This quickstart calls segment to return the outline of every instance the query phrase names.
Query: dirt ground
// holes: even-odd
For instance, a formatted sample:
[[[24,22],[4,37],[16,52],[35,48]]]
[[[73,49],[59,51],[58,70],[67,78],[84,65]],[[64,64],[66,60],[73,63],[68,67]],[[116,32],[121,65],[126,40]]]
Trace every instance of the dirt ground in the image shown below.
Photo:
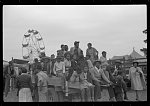
[[[18,97],[16,95],[16,90],[13,91],[8,93],[8,96],[4,98],[4,102],[18,102]],[[108,92],[105,88],[102,92],[102,98],[98,101],[102,102],[100,101],[109,101],[109,97]],[[130,90],[130,91],[127,92],[127,94],[129,101],[136,101],[135,98],[135,92]],[[141,101],[147,101],[147,90],[143,91],[141,91],[140,93],[140,97],[139,95]],[[72,101],[77,102],[81,100],[75,99]]]

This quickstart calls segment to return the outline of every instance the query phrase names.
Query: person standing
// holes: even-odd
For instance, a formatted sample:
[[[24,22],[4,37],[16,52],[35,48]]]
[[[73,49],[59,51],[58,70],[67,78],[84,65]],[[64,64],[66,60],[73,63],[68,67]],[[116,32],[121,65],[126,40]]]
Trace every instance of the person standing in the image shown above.
[[[87,44],[88,47],[86,51],[86,55],[90,55],[90,59],[92,63],[96,60],[98,60],[98,52],[94,47],[93,48],[91,43],[90,43]]]
[[[60,50],[57,50],[57,56],[60,56],[61,57],[61,61],[65,60],[64,59],[65,49],[65,45],[63,44],[62,43],[61,48]]]
[[[19,89],[19,102],[32,102],[32,94],[31,96],[32,86],[31,77],[28,73],[27,75],[27,69],[26,68],[22,68],[22,74],[21,75],[17,77],[17,85]]]
[[[32,79],[33,90],[32,95],[34,103],[35,102],[39,102],[39,98],[38,89],[38,79],[37,72],[38,74],[37,68],[32,74],[31,81]]]
[[[136,96],[136,100],[139,101],[140,101],[139,96],[140,91],[144,90],[145,88],[146,90],[146,85],[144,77],[144,75],[141,68],[138,66],[138,62],[134,61],[133,63],[133,67],[130,68],[129,73],[128,79],[132,80],[131,81],[131,89],[134,90],[135,90]]]
[[[38,78],[38,90],[39,98],[39,102],[48,102],[49,101],[48,92],[48,84],[49,78],[48,80],[48,75],[42,71],[42,69],[41,65],[38,65],[36,70],[37,72],[36,71]]]
[[[79,47],[79,42],[77,41],[74,42],[74,47],[72,47],[70,48],[70,52],[73,56],[75,54],[77,56],[77,60],[80,56],[81,54],[82,56],[82,51]]]

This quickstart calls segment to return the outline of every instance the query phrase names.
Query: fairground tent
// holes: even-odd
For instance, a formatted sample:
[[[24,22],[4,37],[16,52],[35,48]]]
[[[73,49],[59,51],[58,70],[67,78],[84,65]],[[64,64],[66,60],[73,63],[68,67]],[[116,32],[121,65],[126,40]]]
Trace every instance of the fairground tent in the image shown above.
[[[124,56],[114,56],[110,60],[118,60],[118,59],[122,59],[125,58],[125,60],[128,60],[128,59],[143,59],[141,61],[147,61],[147,60],[145,56],[140,55],[139,53],[138,53],[133,49],[132,53],[128,55],[124,55]],[[145,59],[144,58],[145,58]],[[143,60],[144,59],[144,60]]]

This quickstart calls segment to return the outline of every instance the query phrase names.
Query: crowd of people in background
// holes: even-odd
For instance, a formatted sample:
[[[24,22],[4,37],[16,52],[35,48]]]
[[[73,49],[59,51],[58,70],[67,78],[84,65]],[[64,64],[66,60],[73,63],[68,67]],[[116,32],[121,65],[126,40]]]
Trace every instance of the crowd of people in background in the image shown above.
[[[127,91],[127,86],[124,80],[125,80],[124,74],[123,76],[124,71],[120,62],[116,62],[115,67],[114,67],[108,63],[106,55],[106,51],[103,51],[99,59],[98,53],[99,55],[99,53],[93,46],[92,48],[92,43],[88,43],[87,45],[88,47],[86,51],[86,56],[83,55],[83,50],[79,47],[79,43],[80,42],[76,41],[74,43],[74,47],[72,47],[68,51],[68,46],[62,44],[60,50],[57,50],[57,54],[56,59],[54,54],[52,54],[50,58],[46,58],[46,56],[40,59],[39,61],[36,57],[34,60],[34,63],[30,66],[29,70],[28,70],[24,68],[19,69],[19,72],[17,76],[18,77],[14,76],[13,66],[11,62],[10,61],[10,65],[5,68],[5,70],[3,74],[3,93],[5,90],[5,96],[7,96],[9,90],[8,90],[10,83],[10,78],[15,77],[15,84],[18,89],[17,95],[19,96],[19,102],[49,102],[48,85],[49,77],[54,76],[59,77],[63,80],[61,81],[66,84],[71,83],[80,82],[81,100],[84,101],[97,101],[102,98],[101,94],[102,90],[101,86],[107,86],[108,93],[110,98],[108,99],[111,101],[121,101],[128,100]],[[129,73],[128,79],[131,80],[131,88],[136,91],[136,100],[139,100],[138,92],[145,89],[146,88],[144,76],[142,71],[140,67],[138,67],[138,62],[134,62],[132,67],[130,68]],[[62,86],[62,89],[65,89],[65,86]]]

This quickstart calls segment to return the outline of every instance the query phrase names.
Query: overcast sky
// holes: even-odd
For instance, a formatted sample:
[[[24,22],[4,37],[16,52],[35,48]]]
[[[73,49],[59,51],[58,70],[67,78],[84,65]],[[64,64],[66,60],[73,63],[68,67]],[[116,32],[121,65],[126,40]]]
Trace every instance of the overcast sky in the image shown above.
[[[34,29],[40,32],[43,38],[46,50],[46,55],[50,56],[52,54],[56,54],[56,52],[60,47],[61,44],[68,44],[69,48],[73,46],[74,41],[80,41],[80,48],[84,51],[84,55],[87,48],[87,42],[91,42],[95,48],[99,51],[101,57],[101,52],[105,50],[107,53],[107,59],[111,58],[115,56],[130,54],[135,46],[136,51],[142,55],[145,55],[139,50],[142,48],[147,46],[143,41],[148,37],[141,32],[147,28],[147,10],[146,5],[95,5],[83,5],[85,6],[79,5],[72,5],[68,6],[64,5],[56,5],[52,6],[50,5],[46,6],[38,5],[40,6],[14,5],[4,5],[3,8],[3,59],[9,61],[11,57],[18,58],[22,59],[22,45],[23,35],[30,29]]]

